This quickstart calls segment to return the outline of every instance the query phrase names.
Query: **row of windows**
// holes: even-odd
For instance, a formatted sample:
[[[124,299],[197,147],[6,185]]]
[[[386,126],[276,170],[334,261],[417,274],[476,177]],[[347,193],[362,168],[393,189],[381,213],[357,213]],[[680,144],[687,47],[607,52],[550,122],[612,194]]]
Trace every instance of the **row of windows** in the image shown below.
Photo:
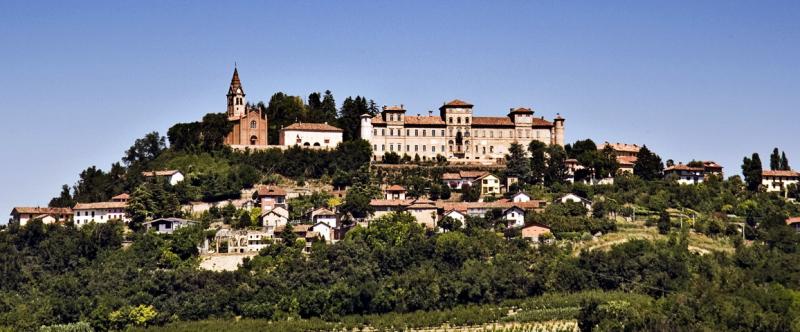
[[[123,209],[108,209],[110,210],[106,210],[106,213],[123,213]],[[83,216],[87,216],[91,215],[91,217],[94,217],[95,215],[95,211],[83,211]],[[77,217],[81,216],[81,212],[80,211],[76,211],[78,212],[75,212],[75,216]]]
[[[465,124],[469,124],[470,122],[469,117],[465,117],[464,116],[463,121]],[[462,122],[462,117],[456,117],[456,122],[457,124],[461,124]],[[454,119],[451,115],[448,120],[448,123],[452,124],[454,123],[453,120]]]
[[[412,145],[405,145],[405,152],[427,152],[427,145],[413,145],[413,151],[412,149]],[[487,146],[482,146],[480,147],[476,147],[476,152],[482,152],[483,154],[490,153],[494,153],[494,146]],[[403,152],[403,144],[388,144],[388,151],[393,152]],[[374,152],[379,150],[383,152],[387,151],[387,146],[384,144],[380,145],[374,144],[373,148]],[[449,145],[449,151],[454,153],[455,149],[461,152],[461,147],[454,147],[451,140],[451,145]],[[431,144],[430,151],[434,153],[437,151],[437,146]],[[470,152],[470,147],[471,146],[467,145],[463,147],[465,152]],[[445,152],[445,146],[441,145],[439,152]]]
[[[405,129],[405,136],[418,136],[426,137],[430,131],[430,137],[436,137],[436,130],[418,129]],[[535,133],[535,138],[541,138],[540,132],[529,129],[517,129],[517,138],[533,138]],[[495,138],[495,130],[475,130],[476,137],[482,137]],[[497,130],[497,138],[513,138],[514,132],[513,130]],[[388,129],[388,136],[402,136],[403,132],[402,129]],[[373,129],[373,136],[387,136],[387,129]],[[454,136],[454,133],[458,134],[462,130],[455,131],[452,127],[449,130],[449,136]],[[470,131],[466,130],[461,134],[465,137],[470,137]],[[440,130],[440,136],[445,136],[445,130]]]
[[[233,97],[233,101],[234,105],[243,105],[243,98],[239,97],[235,97],[234,99]]]

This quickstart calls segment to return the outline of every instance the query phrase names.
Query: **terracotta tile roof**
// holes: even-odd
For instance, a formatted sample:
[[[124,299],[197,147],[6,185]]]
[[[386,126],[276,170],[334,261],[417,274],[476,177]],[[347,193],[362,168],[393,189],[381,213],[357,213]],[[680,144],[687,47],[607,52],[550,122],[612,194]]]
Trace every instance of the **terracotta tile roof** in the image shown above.
[[[71,214],[73,213],[72,209],[67,207],[63,208],[45,207],[14,207],[12,210],[12,214],[15,212],[21,214],[52,214],[59,215]]]
[[[534,113],[530,108],[526,108],[520,107],[518,108],[512,108],[509,114],[532,114]]]
[[[552,127],[553,125],[553,123],[543,119],[544,118],[533,118],[532,121],[532,126],[535,127]]]
[[[786,220],[786,224],[789,225],[797,223],[800,223],[800,217],[792,217],[787,219]]]
[[[638,158],[634,156],[618,156],[617,158],[617,162],[622,166],[633,166],[636,162]]]
[[[410,206],[413,202],[414,201],[409,199],[405,200],[395,200],[377,199],[373,199],[369,202],[371,206],[394,206],[398,207],[405,206]]]
[[[792,170],[766,170],[762,171],[762,176],[769,177],[800,177],[800,173],[797,172]]]
[[[532,224],[524,227],[521,229],[527,229],[539,227],[537,228],[543,228],[548,230],[552,229],[548,226],[543,224],[535,223],[534,223]]]
[[[508,117],[480,117],[472,116],[472,127],[513,127],[514,125],[513,121]]]
[[[272,186],[260,186],[258,189],[258,195],[261,196],[286,196],[286,191],[283,189],[278,187]]]
[[[601,150],[605,148],[605,146],[609,146],[615,151],[621,152],[625,152],[638,153],[641,147],[636,144],[614,143],[604,142],[604,143],[598,146],[598,150]]]
[[[407,209],[438,209],[436,208],[438,207],[431,203],[429,203],[417,202],[407,207]]]
[[[456,99],[446,103],[441,107],[443,108],[456,107],[472,107],[474,106],[470,103],[462,100]]]
[[[483,171],[460,171],[459,174],[461,178],[478,178],[489,174],[489,172]]]
[[[668,167],[664,170],[665,172],[672,171],[683,171],[700,172],[704,171],[704,167],[691,167],[684,164],[677,164],[679,165],[675,165]]]
[[[126,193],[122,193],[122,194],[117,195],[111,198],[113,200],[126,200],[130,198],[130,195]]]
[[[458,173],[444,173],[442,176],[442,180],[460,180],[461,178],[460,174]]]
[[[371,122],[374,125],[378,124],[376,125],[386,124],[386,123],[383,119],[382,115],[380,114],[376,114],[378,115],[373,116]]]
[[[143,176],[147,177],[158,176],[170,176],[180,172],[178,171],[180,170],[161,170],[157,171],[148,171],[142,172]]]
[[[717,169],[721,170],[723,167],[723,166],[713,161],[703,161],[703,166],[708,169]]]
[[[296,131],[304,131],[327,132],[343,132],[343,130],[339,128],[333,126],[326,123],[295,123],[293,124],[281,129],[281,131],[287,131],[291,130]]]
[[[393,105],[391,106],[383,106],[383,110],[390,111],[405,111],[404,106],[405,105]]]
[[[124,209],[128,204],[125,202],[94,202],[92,203],[78,203],[74,206],[73,210],[79,210],[100,209],[115,209],[120,208]]]
[[[445,211],[452,211],[465,212],[471,209],[492,209],[496,208],[503,209],[507,209],[513,207],[518,207],[524,210],[532,210],[542,208],[544,201],[540,200],[533,200],[526,202],[512,202],[506,201],[484,202],[451,202],[437,201],[435,206]]]
[[[435,125],[446,126],[446,124],[442,118],[438,116],[406,116],[403,122],[407,125]]]
[[[406,191],[406,190],[403,186],[397,185],[392,185],[385,189],[385,191],[390,192]]]

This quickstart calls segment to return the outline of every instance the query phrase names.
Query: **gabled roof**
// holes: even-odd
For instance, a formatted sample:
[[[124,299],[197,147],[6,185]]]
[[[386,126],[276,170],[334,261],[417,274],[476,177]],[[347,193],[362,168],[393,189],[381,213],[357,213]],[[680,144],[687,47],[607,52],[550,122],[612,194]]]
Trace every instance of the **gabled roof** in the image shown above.
[[[111,198],[113,200],[128,200],[130,197],[130,195],[126,193],[122,193],[122,194],[117,195]]]
[[[522,229],[535,228],[533,227],[544,228],[549,230],[552,228],[548,226],[543,224],[535,223],[533,223],[529,225],[522,228]]]
[[[793,217],[786,219],[786,221],[785,221],[787,225],[791,225],[796,223],[800,223],[800,217]]]
[[[293,124],[281,129],[281,131],[300,131],[323,132],[343,132],[343,130],[339,128],[333,126],[326,123],[295,123]]]
[[[320,208],[318,209],[313,211],[312,214],[313,215],[316,217],[317,216],[336,216],[336,214],[332,211],[328,209],[324,208]]]
[[[665,167],[664,172],[679,171],[701,172],[705,170],[704,169],[703,167],[691,167],[687,165],[683,164],[678,164],[666,168]]]
[[[619,165],[622,166],[633,166],[636,162],[639,159],[635,156],[619,156],[616,158]]]
[[[272,186],[262,186],[258,188],[258,194],[260,197],[265,196],[286,196],[286,191],[283,189],[278,187]]]

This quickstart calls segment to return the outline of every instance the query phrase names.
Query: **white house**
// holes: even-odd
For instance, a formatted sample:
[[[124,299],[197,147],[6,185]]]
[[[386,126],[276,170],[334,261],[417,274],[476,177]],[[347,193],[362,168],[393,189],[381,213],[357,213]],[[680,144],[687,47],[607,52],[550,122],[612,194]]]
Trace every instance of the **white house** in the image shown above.
[[[317,222],[311,227],[311,231],[315,232],[321,237],[328,243],[332,243],[335,239],[335,235],[336,229],[329,224],[322,222]]]
[[[780,192],[785,190],[789,185],[793,184],[797,185],[800,180],[800,173],[792,170],[770,170],[766,171],[762,171],[762,184],[767,192]]]
[[[704,172],[704,167],[692,167],[679,163],[678,165],[674,165],[666,168],[664,171],[665,178],[675,179],[677,183],[682,185],[697,184],[702,183],[705,177]]]
[[[523,192],[518,192],[511,197],[511,201],[516,203],[521,202],[529,202],[531,199],[531,197],[527,194]]]
[[[220,252],[220,244],[227,243],[227,253],[238,253],[257,252],[266,247],[272,243],[271,236],[264,231],[252,230],[241,230],[221,229],[215,234],[216,252]]]
[[[321,208],[314,210],[311,214],[312,224],[316,224],[321,222],[326,224],[330,226],[335,229],[339,227],[337,220],[336,214],[332,211],[325,208]]]
[[[279,144],[283,146],[297,146],[321,148],[332,149],[342,142],[343,130],[325,123],[295,123],[280,130]]]
[[[466,219],[466,215],[463,213],[457,210],[453,209],[447,211],[443,214],[443,218],[445,217],[449,217],[456,220],[460,221],[462,225],[462,227],[465,226]]]
[[[38,219],[42,219],[43,223],[47,224],[66,221],[72,217],[72,208],[66,208],[36,207],[14,207],[11,212],[11,222],[17,223],[21,226],[25,226],[30,220]]]
[[[146,230],[153,229],[156,233],[163,234],[172,234],[175,230],[192,225],[199,223],[196,221],[178,218],[160,218],[154,220],[142,223]]]
[[[557,199],[556,201],[562,203],[572,202],[582,204],[586,209],[591,210],[592,208],[592,202],[589,200],[572,193],[569,193]]]
[[[288,223],[289,213],[283,206],[277,206],[267,211],[262,212],[261,218],[262,224],[265,228],[268,234],[273,235],[275,230],[277,227],[284,226]]]
[[[142,172],[143,176],[148,177],[166,178],[171,185],[175,185],[180,182],[184,180],[184,175],[180,171],[176,170],[161,170],[159,171],[150,171]]]
[[[516,206],[507,209],[503,212],[503,216],[507,223],[508,227],[520,227],[524,226],[525,222],[525,214],[524,210]]]
[[[125,211],[128,202],[97,202],[93,203],[77,203],[73,209],[74,214],[73,219],[76,226],[81,226],[90,222],[99,223],[105,223],[111,220],[117,219],[126,223],[130,221]]]
[[[402,200],[406,199],[406,190],[403,186],[397,185],[393,185],[388,187],[384,190],[385,192],[385,199],[390,200]]]

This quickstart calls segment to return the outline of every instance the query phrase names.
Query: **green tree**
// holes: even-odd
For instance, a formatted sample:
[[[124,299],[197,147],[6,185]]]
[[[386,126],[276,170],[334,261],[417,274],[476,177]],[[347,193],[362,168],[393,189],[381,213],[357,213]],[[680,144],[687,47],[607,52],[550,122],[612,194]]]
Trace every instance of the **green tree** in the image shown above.
[[[378,113],[373,101],[367,101],[367,99],[360,96],[354,98],[350,97],[346,98],[342,104],[338,121],[339,126],[343,131],[343,140],[352,140],[360,137],[360,121],[361,115],[366,114],[373,116]]]
[[[781,154],[781,158],[780,167],[781,170],[791,170],[791,168],[789,164],[789,162],[786,156],[785,152],[784,150]]]
[[[527,158],[525,149],[518,143],[514,142],[509,146],[509,153],[506,157],[507,160],[506,165],[506,170],[505,172],[507,177],[517,177],[522,181],[527,182],[530,174],[530,160]]]
[[[73,198],[71,194],[70,189],[68,185],[64,184],[61,191],[60,196],[52,198],[48,205],[50,207],[73,207],[76,203]]]
[[[762,164],[758,153],[753,153],[751,157],[752,158],[744,157],[742,167],[742,172],[745,178],[745,182],[748,190],[753,191],[757,191],[762,181]]]
[[[480,198],[481,190],[479,185],[463,184],[461,188],[462,193],[461,200],[467,202],[477,202]]]
[[[145,164],[157,158],[166,148],[166,142],[164,137],[159,135],[159,133],[154,131],[145,135],[145,137],[136,140],[133,146],[128,149],[122,159],[127,165],[138,164]]]
[[[543,183],[545,174],[547,167],[546,153],[547,147],[543,142],[536,140],[532,140],[528,147],[528,150],[531,155],[530,168],[530,177],[529,181],[534,184],[539,184]]]
[[[566,154],[563,147],[554,144],[549,146],[546,151],[548,157],[547,166],[545,170],[544,178],[545,184],[549,186],[558,183],[563,183],[566,181],[568,173],[565,163],[566,159]]]
[[[637,160],[634,166],[634,174],[647,181],[661,179],[663,170],[664,167],[660,157],[656,154],[650,151],[646,145],[641,148],[637,154]]]
[[[780,170],[782,165],[781,164],[781,157],[779,149],[775,147],[772,152],[770,156],[770,170]]]

